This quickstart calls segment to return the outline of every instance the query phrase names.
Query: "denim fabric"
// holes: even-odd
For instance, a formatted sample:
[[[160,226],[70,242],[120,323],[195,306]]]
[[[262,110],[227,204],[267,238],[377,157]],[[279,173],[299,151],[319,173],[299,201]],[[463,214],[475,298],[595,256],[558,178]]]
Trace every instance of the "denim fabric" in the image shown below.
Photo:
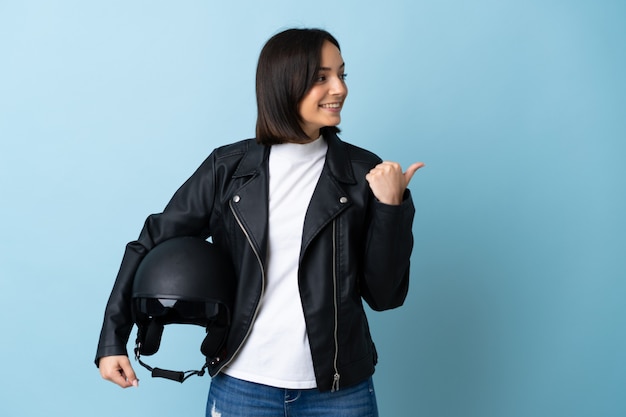
[[[357,385],[341,389],[335,392],[321,392],[316,389],[299,390],[276,388],[237,379],[220,373],[212,379],[207,402],[206,417],[317,417],[321,416],[346,417],[378,417],[378,412],[373,384],[371,378]]]

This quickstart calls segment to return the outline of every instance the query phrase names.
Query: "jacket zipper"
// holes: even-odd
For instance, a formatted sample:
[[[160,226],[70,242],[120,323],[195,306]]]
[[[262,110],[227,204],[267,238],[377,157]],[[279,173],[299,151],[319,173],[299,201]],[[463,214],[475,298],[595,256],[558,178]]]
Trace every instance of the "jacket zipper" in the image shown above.
[[[257,250],[252,243],[249,234],[241,222],[234,209],[232,205],[232,199],[229,203],[230,209],[237,223],[244,234],[249,244],[252,249],[259,264],[262,276],[262,286],[259,300],[263,298],[265,287],[265,271],[261,260]],[[230,359],[219,367],[218,373],[233,360],[241,349],[251,332],[252,328],[252,324],[251,324],[248,329],[246,334],[244,338],[237,348],[233,355],[231,355]],[[258,302],[251,323],[255,321],[259,311],[260,307],[260,302]]]
[[[333,228],[332,226],[333,236],[332,244],[333,250],[333,286],[334,292],[333,296],[334,310],[334,339],[335,349],[333,361],[334,372],[331,392],[339,391],[339,384],[340,376],[337,363],[338,361],[338,318],[337,283],[337,274],[336,267],[337,269],[336,250],[336,220],[333,220]]]
[[[339,390],[340,375],[338,369],[338,324],[337,275],[336,268],[337,264],[336,259],[336,220],[333,220],[333,238],[332,242],[333,252],[333,286],[334,292],[333,296],[334,314],[334,345],[335,350],[333,360],[334,372],[331,393]],[[261,270],[262,278],[261,298],[263,297],[265,288],[265,272],[263,264],[257,251],[251,241],[248,233],[241,222],[230,201],[229,206],[233,215],[254,253]],[[218,369],[218,373],[233,360],[241,349],[250,334],[252,328],[252,324],[248,329],[246,335],[229,360]],[[253,316],[252,323],[256,320],[260,305],[258,302]]]

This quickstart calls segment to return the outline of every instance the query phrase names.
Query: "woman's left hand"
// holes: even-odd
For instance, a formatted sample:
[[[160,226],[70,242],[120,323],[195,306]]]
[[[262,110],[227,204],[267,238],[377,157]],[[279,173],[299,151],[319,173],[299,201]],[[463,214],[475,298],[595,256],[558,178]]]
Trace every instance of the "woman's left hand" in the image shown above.
[[[399,205],[402,201],[404,193],[408,185],[416,171],[426,165],[421,162],[416,162],[409,166],[405,173],[399,163],[388,161],[384,161],[373,168],[365,177],[375,197],[382,203],[392,205]]]

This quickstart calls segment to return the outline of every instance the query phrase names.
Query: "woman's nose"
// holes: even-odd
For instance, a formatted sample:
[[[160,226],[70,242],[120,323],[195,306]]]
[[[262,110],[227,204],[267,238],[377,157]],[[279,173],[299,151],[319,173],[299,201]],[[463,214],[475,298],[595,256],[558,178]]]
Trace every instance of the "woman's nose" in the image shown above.
[[[340,95],[345,96],[347,93],[347,87],[345,83],[341,78],[337,77],[333,77],[330,93],[333,95]]]

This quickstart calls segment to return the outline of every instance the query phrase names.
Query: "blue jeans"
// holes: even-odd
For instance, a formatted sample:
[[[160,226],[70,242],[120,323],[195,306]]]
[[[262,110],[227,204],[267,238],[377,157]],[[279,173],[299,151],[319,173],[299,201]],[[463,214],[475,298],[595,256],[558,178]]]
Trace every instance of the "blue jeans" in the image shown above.
[[[379,417],[373,384],[371,378],[359,384],[332,392],[321,392],[316,389],[282,389],[240,380],[220,373],[212,379],[208,396],[206,412],[206,417],[322,417]]]

